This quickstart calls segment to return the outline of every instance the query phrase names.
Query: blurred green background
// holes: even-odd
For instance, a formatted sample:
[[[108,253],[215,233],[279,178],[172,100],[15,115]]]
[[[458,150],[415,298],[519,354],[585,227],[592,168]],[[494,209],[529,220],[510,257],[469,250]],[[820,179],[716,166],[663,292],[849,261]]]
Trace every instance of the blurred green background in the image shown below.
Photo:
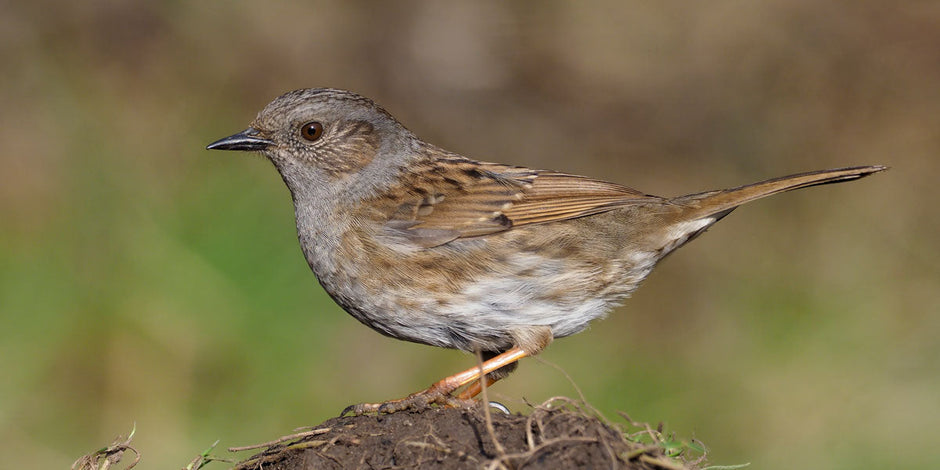
[[[386,339],[359,324],[331,302],[308,271],[297,244],[289,195],[271,165],[257,157],[203,150],[207,143],[245,128],[265,103],[290,89],[317,86],[345,87],[374,98],[425,140],[474,158],[597,176],[661,195],[679,195],[814,169],[880,163],[893,169],[860,182],[795,192],[746,206],[664,262],[627,304],[583,334],[555,342],[541,357],[567,371],[591,403],[614,419],[616,409],[705,442],[715,464],[752,463],[760,469],[940,468],[936,440],[940,417],[940,217],[940,2],[770,0],[541,2],[130,2],[98,1],[0,2],[0,371],[0,454],[8,468],[61,468],[137,425],[136,443],[144,458],[140,468],[180,468],[218,438],[222,447],[260,442],[334,416],[348,404],[399,397],[474,363],[469,355]],[[491,391],[510,408],[576,392],[561,372],[537,360],[525,360],[517,374]]]

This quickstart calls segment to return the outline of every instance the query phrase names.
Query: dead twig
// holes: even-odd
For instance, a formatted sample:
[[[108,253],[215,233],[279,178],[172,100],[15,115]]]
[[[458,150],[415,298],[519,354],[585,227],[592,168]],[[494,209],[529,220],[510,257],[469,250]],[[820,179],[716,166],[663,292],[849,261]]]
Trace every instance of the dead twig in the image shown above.
[[[72,470],[108,470],[113,465],[120,462],[125,452],[129,450],[135,454],[135,459],[124,468],[128,470],[137,465],[141,458],[140,454],[130,443],[136,431],[136,422],[126,439],[119,435],[112,444],[106,447],[84,456],[75,461],[71,467]]]
[[[284,436],[268,442],[252,445],[228,448],[228,452],[237,452],[270,447],[285,442],[301,438],[328,433],[333,429],[331,428],[320,428]]]
[[[493,425],[492,418],[490,411],[490,403],[488,399],[488,386],[486,377],[483,371],[483,363],[481,350],[477,349],[476,351],[477,365],[481,373],[480,380],[482,401],[483,409],[487,431],[496,449],[498,455],[505,455],[506,453],[505,449],[496,437],[495,429]]]

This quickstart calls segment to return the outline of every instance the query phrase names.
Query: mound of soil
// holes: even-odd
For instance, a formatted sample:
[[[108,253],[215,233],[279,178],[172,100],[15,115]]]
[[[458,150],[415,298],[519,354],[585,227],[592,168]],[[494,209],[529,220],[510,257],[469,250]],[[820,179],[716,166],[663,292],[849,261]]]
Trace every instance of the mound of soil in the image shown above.
[[[422,469],[545,468],[692,469],[701,463],[666,456],[660,433],[643,424],[630,434],[569,399],[555,399],[532,409],[529,415],[509,415],[491,408],[489,426],[483,405],[466,408],[430,408],[417,412],[401,412],[385,415],[370,415],[333,418],[308,430],[261,445],[229,450],[266,449],[237,464],[236,469],[275,469],[282,470],[362,468],[371,469],[416,468]]]

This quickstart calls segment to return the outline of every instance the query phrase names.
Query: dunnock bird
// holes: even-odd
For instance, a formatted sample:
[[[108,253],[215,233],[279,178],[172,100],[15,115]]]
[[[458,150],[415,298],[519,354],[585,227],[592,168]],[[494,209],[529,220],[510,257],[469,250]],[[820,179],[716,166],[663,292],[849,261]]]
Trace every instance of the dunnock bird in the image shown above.
[[[670,198],[654,196],[614,183],[564,173],[476,161],[423,142],[372,100],[351,92],[334,89],[304,89],[283,94],[265,107],[248,129],[210,144],[207,149],[259,151],[274,164],[290,191],[294,203],[299,242],[310,267],[331,297],[357,320],[389,337],[441,347],[483,352],[485,363],[437,382],[428,389],[398,400],[350,406],[344,413],[388,412],[435,403],[446,404],[465,401],[515,368],[518,359],[539,353],[555,338],[576,334],[625,299],[666,255],[691,240],[743,203],[781,192],[816,185],[854,180],[884,170],[885,166],[865,166],[801,173],[725,190],[718,190]]]

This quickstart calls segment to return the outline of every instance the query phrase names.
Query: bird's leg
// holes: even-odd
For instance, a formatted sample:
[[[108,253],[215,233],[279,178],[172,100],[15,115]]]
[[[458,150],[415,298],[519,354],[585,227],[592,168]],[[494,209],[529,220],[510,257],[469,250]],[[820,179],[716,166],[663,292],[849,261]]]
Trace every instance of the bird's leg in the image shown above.
[[[431,404],[448,405],[458,405],[478,394],[479,390],[466,397],[468,391],[480,386],[478,382],[472,387],[457,397],[450,395],[457,389],[479,379],[489,373],[514,363],[530,354],[518,347],[513,348],[482,363],[482,367],[477,366],[438,381],[425,390],[410,395],[401,399],[393,400],[382,403],[367,403],[352,405],[343,410],[340,416],[348,414],[357,415],[371,412],[390,413],[412,408],[423,408]],[[491,380],[494,383],[499,378]]]
[[[476,380],[467,388],[457,395],[457,399],[462,400],[469,400],[480,394],[483,388],[481,380]],[[502,376],[492,376],[488,375],[481,379],[486,381],[486,387],[489,387],[502,378]]]
[[[494,371],[484,375],[486,381],[485,384],[481,381],[484,379],[478,379],[469,384],[469,386],[458,394],[457,398],[461,400],[469,400],[475,397],[481,393],[483,389],[483,384],[487,387],[508,376],[517,368],[519,362],[514,362]],[[482,357],[484,362],[500,354],[495,352],[482,352]],[[528,356],[533,356],[533,352],[529,352]]]

